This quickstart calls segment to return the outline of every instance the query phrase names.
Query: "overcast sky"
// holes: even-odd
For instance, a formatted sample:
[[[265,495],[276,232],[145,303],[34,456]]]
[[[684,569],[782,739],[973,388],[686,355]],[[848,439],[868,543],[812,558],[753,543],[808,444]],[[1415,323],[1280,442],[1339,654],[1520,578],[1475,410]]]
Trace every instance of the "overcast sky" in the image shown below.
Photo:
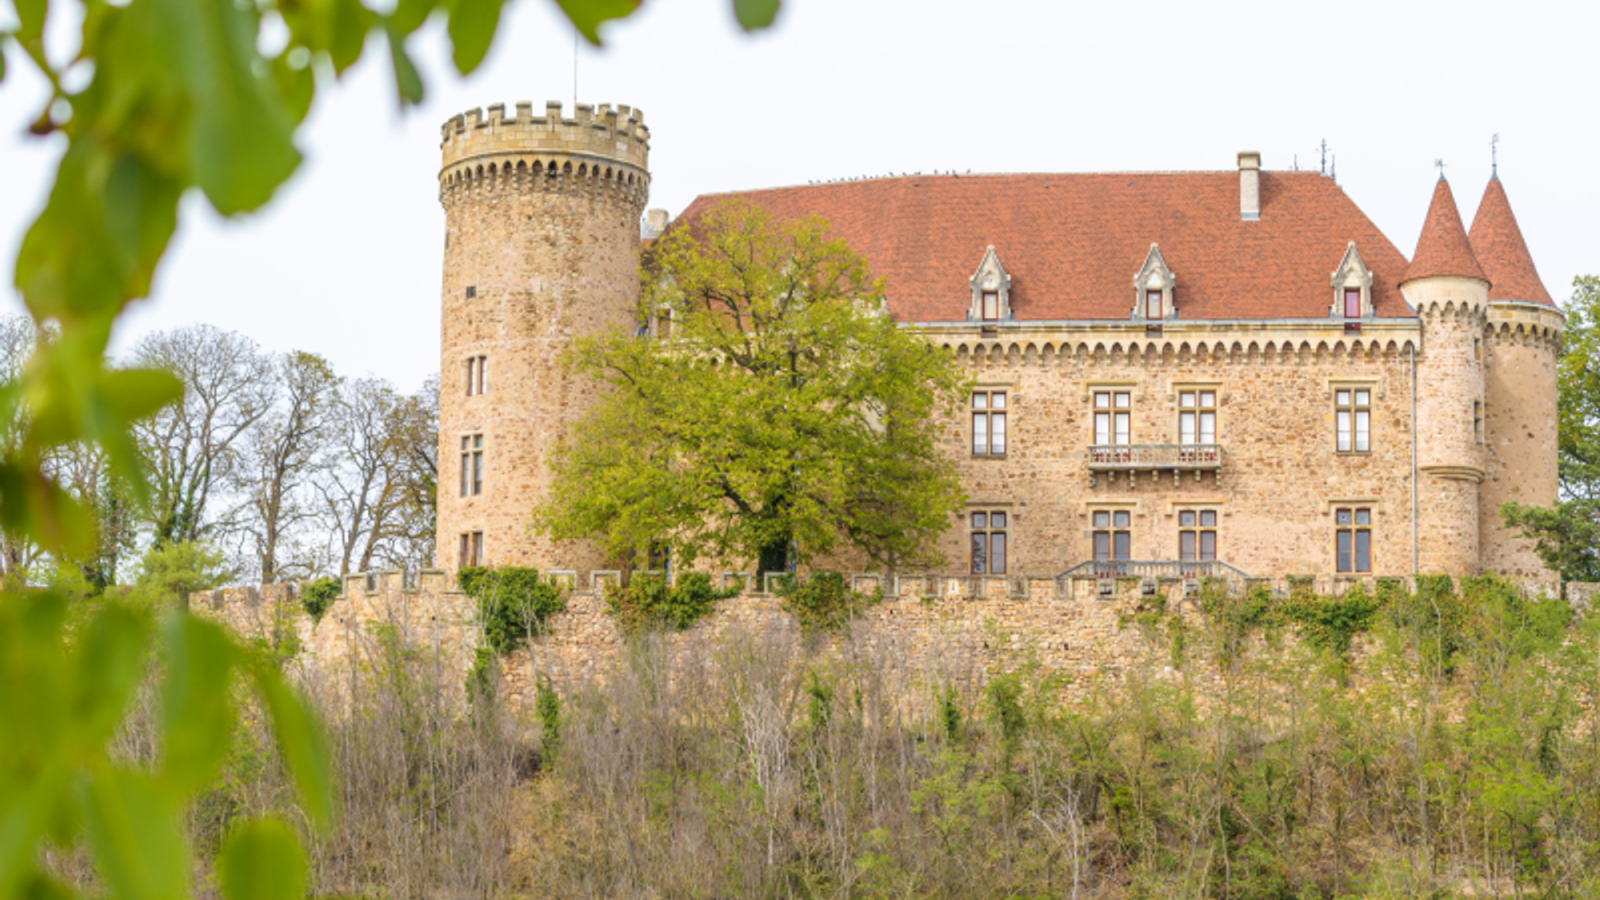
[[[789,0],[776,28],[754,37],[738,32],[726,0],[650,0],[631,20],[609,26],[606,46],[577,51],[577,99],[640,107],[652,132],[652,206],[677,214],[698,194],[903,171],[1044,172],[1229,169],[1239,149],[1260,149],[1267,169],[1318,167],[1318,142],[1328,141],[1342,187],[1408,257],[1413,252],[1441,157],[1468,224],[1490,174],[1490,135],[1500,134],[1500,173],[1546,287],[1564,301],[1574,275],[1600,272],[1599,78],[1594,63],[1600,4],[1583,2],[1269,2],[1075,3]],[[437,201],[439,125],[459,111],[496,102],[574,101],[574,37],[549,0],[514,2],[486,65],[468,80],[454,75],[438,28],[412,39],[429,91],[422,107],[400,114],[381,48],[320,96],[300,140],[307,162],[262,215],[226,222],[192,195],[150,298],[122,320],[114,346],[126,349],[143,333],[201,322],[243,332],[270,350],[305,349],[328,356],[343,375],[377,374],[409,390],[437,368],[443,215]],[[25,135],[44,94],[14,52],[0,94],[0,238],[6,310],[21,310],[9,274],[22,233],[43,202],[60,144]]]

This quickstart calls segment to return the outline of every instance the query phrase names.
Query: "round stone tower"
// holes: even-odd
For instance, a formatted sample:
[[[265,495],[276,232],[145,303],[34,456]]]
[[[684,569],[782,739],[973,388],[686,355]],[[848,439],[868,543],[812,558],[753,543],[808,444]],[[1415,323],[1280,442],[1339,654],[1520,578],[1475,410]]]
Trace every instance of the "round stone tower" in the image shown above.
[[[1419,571],[1425,574],[1467,575],[1479,573],[1479,486],[1483,478],[1482,426],[1484,411],[1484,371],[1481,346],[1490,284],[1474,256],[1447,181],[1439,179],[1414,257],[1401,282],[1402,294],[1422,320],[1423,352],[1417,371],[1417,446],[1419,523],[1418,527]]]
[[[446,217],[442,296],[437,563],[446,570],[473,563],[581,570],[603,567],[600,551],[588,544],[556,544],[532,532],[531,511],[550,487],[550,463],[561,442],[575,438],[574,426],[594,401],[594,386],[563,371],[561,355],[576,337],[632,323],[638,295],[639,218],[647,200],[649,134],[640,111],[627,107],[577,105],[574,118],[564,118],[560,102],[549,102],[542,116],[533,116],[532,103],[518,103],[511,118],[499,104],[454,117],[443,126],[440,198]]]
[[[1533,542],[1504,527],[1500,509],[1508,501],[1553,508],[1558,498],[1558,382],[1556,366],[1565,320],[1540,280],[1497,174],[1488,184],[1468,235],[1475,254],[1491,283],[1484,341],[1485,373],[1485,476],[1480,491],[1480,539],[1482,568],[1524,579],[1553,579],[1556,574],[1546,570],[1533,549]]]

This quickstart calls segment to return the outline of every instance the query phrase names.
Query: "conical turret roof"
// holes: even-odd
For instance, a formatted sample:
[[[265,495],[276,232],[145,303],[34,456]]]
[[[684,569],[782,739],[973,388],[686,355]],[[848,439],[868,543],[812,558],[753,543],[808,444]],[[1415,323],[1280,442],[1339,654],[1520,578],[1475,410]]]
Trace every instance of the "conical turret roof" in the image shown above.
[[[1489,300],[1515,300],[1555,305],[1540,279],[1500,180],[1495,176],[1489,182],[1472,224],[1469,239],[1474,255],[1491,281]]]
[[[1420,278],[1434,276],[1458,276],[1489,280],[1474,254],[1448,182],[1441,177],[1437,183],[1414,256],[1402,279],[1401,283]]]

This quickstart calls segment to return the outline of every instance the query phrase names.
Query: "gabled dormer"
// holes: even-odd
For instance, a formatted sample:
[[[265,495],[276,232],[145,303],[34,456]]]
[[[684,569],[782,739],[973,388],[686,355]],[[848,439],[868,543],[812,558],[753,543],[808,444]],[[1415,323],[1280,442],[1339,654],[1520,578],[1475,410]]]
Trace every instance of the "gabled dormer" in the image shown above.
[[[972,300],[967,317],[969,321],[992,323],[1007,321],[1012,318],[1009,302],[1011,279],[1000,262],[994,247],[989,245],[979,266],[969,281],[972,293]]]
[[[1156,244],[1152,243],[1146,259],[1134,279],[1135,292],[1132,319],[1156,322],[1177,318],[1174,299],[1175,276],[1165,262]]]
[[[1350,241],[1338,266],[1331,276],[1331,283],[1334,294],[1329,316],[1334,319],[1355,322],[1373,317],[1371,290],[1373,279],[1371,271],[1366,267],[1353,241]]]

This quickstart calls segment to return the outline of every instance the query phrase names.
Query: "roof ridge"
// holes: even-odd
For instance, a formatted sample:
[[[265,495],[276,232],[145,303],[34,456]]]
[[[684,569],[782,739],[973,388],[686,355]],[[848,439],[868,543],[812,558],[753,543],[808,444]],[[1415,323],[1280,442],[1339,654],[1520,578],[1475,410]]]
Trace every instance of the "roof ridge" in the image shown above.
[[[1488,278],[1474,253],[1447,180],[1442,177],[1437,181],[1413,258],[1401,279],[1401,283],[1420,278],[1438,276],[1454,276],[1474,278],[1488,282]]]

